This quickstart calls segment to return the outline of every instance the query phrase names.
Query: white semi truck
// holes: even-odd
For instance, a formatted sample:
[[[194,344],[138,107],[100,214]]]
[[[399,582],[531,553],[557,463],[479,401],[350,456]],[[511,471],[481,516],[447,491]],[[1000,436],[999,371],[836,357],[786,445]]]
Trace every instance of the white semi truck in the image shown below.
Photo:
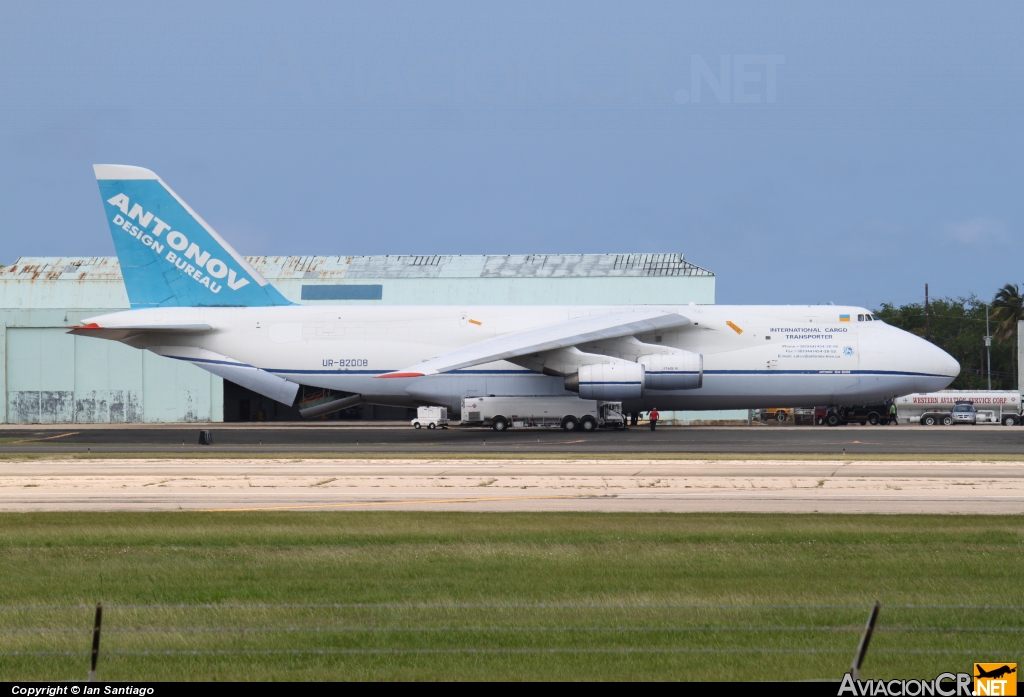
[[[504,431],[510,428],[561,428],[567,431],[579,430],[592,431],[598,428],[624,428],[626,424],[621,403],[581,399],[574,396],[554,397],[542,396],[502,397],[463,397],[461,406],[462,424],[490,427],[496,431]]]
[[[946,390],[927,394],[917,393],[900,397],[895,400],[898,412],[898,420],[902,423],[929,425],[949,425],[955,422],[953,411],[958,402],[972,402],[976,416],[975,423],[1001,423],[1008,426],[1018,425],[1022,422],[1021,409],[1021,394],[1016,391],[993,391]]]

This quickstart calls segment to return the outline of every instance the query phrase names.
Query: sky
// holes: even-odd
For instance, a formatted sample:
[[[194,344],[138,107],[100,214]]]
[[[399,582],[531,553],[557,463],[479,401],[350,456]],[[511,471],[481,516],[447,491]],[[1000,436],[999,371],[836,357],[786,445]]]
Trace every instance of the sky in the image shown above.
[[[717,274],[717,303],[764,304],[921,302],[927,282],[932,296],[991,295],[1005,283],[1024,283],[1024,169],[1024,3],[876,3],[410,2],[177,2],[0,3],[0,265],[24,256],[113,255],[91,164],[132,164],[152,169],[243,254],[321,255],[683,252],[688,260]]]

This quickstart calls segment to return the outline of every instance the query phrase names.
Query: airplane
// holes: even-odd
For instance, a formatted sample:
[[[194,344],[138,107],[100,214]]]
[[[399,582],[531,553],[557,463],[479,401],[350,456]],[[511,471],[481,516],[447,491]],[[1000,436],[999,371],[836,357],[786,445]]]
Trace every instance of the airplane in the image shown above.
[[[740,409],[768,407],[854,404],[943,389],[960,373],[956,359],[925,340],[882,322],[864,307],[824,305],[778,306],[668,305],[590,306],[474,306],[469,310],[448,306],[314,306],[291,303],[151,170],[127,165],[94,165],[94,169],[130,303],[130,310],[88,318],[70,332],[110,340],[190,363],[283,404],[295,405],[305,387],[327,390],[333,399],[300,412],[312,416],[364,403],[391,406],[444,405],[457,417],[463,396],[577,395],[581,398],[623,402],[623,411]]]
[[[1008,665],[1004,665],[987,672],[979,666],[976,666],[977,674],[973,677],[980,678],[992,678],[997,679],[1009,674],[1016,673],[1016,667],[1012,668]]]

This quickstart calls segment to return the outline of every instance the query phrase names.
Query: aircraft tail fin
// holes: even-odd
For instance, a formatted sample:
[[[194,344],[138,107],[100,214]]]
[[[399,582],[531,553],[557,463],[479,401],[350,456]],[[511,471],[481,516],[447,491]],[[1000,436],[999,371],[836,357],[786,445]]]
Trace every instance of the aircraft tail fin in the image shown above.
[[[292,304],[240,255],[154,173],[144,168],[122,165],[93,165],[131,307],[267,306]]]

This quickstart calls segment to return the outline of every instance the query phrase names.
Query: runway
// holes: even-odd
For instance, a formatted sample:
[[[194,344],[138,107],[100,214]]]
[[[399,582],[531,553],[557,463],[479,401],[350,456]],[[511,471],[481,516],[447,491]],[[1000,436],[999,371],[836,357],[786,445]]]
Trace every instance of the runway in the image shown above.
[[[770,512],[1024,514],[1024,462],[852,461],[839,459],[791,460],[574,460],[314,459],[110,459],[92,460],[9,460],[0,462],[0,511],[197,511],[374,510],[519,511],[643,511],[696,512],[729,511]]]
[[[86,453],[209,456],[245,454],[332,455],[337,456],[475,454],[487,457],[496,454],[565,456],[576,455],[692,454],[709,453],[742,454],[819,454],[833,456],[873,454],[935,455],[942,454],[992,455],[1024,455],[1024,427],[984,426],[923,427],[919,426],[887,426],[797,427],[793,426],[663,427],[654,432],[639,426],[626,431],[601,431],[590,433],[567,433],[560,430],[514,430],[499,434],[487,429],[455,427],[449,430],[415,430],[407,425],[339,425],[325,424],[197,424],[191,427],[150,425],[0,427],[0,454],[73,454]],[[199,429],[212,430],[213,446],[198,446]]]

